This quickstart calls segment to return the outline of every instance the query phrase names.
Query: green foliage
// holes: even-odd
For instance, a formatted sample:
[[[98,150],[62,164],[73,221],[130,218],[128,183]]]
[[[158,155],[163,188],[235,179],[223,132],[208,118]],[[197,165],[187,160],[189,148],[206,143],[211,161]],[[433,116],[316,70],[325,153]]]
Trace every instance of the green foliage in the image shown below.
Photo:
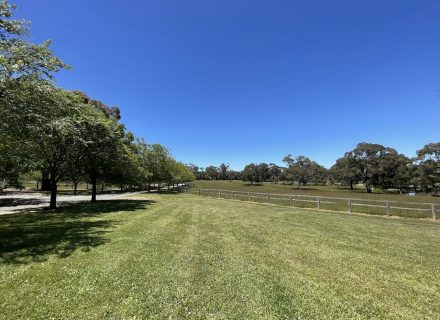
[[[7,0],[0,1],[0,82],[11,81],[23,78],[30,78],[34,80],[45,78],[52,78],[52,73],[64,68],[70,68],[53,54],[50,48],[51,42],[47,41],[39,45],[33,44],[27,41],[24,37],[28,30],[27,26],[29,22],[12,19],[13,13],[15,6],[9,4]],[[3,85],[0,90],[4,90]]]
[[[217,179],[219,175],[218,168],[214,166],[207,166],[205,170],[205,177],[210,180],[215,180]]]
[[[438,189],[440,184],[440,142],[436,143],[433,143],[426,145],[420,150],[417,151],[417,160],[419,161],[420,171],[420,181],[423,187],[431,188],[435,195],[439,194],[438,193]]]
[[[246,165],[242,172],[242,180],[245,182],[250,182],[252,186],[255,183],[259,183],[260,181],[260,175],[257,164],[252,163],[247,165]]]
[[[333,169],[334,177],[343,181],[348,181],[352,183],[361,180],[365,185],[367,192],[372,192],[371,186],[379,187],[385,189],[390,188],[397,185],[401,188],[409,188],[410,179],[405,178],[409,172],[410,160],[406,157],[397,153],[397,150],[377,144],[365,143],[359,143],[355,149],[345,154],[344,158],[339,159],[336,165]]]
[[[287,163],[288,167],[285,174],[287,180],[292,182],[296,182],[299,189],[301,185],[305,185],[312,181],[319,184],[325,184],[327,181],[327,170],[315,162],[304,156],[299,156],[293,159],[290,154],[283,158],[283,161]]]

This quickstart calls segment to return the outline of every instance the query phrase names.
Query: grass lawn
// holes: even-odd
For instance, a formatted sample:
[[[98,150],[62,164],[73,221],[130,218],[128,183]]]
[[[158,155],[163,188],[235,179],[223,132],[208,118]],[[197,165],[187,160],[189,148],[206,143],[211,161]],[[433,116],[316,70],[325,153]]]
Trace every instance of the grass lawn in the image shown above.
[[[352,319],[438,319],[440,312],[440,224],[435,222],[352,215],[287,208],[180,195],[148,195],[145,199],[109,201],[96,204],[80,204],[50,212],[0,216],[0,319],[142,319],[146,318],[237,319]]]

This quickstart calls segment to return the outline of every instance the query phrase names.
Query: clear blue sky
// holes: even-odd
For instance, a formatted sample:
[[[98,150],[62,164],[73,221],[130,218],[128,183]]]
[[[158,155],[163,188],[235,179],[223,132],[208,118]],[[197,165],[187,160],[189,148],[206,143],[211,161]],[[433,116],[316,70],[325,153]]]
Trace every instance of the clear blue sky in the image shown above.
[[[57,76],[57,84],[68,89],[78,89],[110,105],[119,105],[127,128],[152,143],[161,143],[169,147],[177,159],[203,166],[224,162],[239,170],[249,162],[280,162],[285,154],[303,154],[326,166],[332,166],[334,160],[364,141],[384,144],[412,157],[425,143],[440,141],[440,1],[433,0],[303,1],[288,0],[284,1],[136,0],[79,0],[71,1],[49,0],[10,0],[19,5],[18,16],[32,20],[31,40],[38,42],[52,38],[55,52],[75,69]]]

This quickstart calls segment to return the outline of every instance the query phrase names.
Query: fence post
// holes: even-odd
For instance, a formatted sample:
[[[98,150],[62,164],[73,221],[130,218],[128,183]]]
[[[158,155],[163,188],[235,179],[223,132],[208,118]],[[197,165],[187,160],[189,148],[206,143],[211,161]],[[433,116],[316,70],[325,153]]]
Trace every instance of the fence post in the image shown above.
[[[430,205],[432,206],[431,210],[432,208],[432,216],[433,220],[436,220],[436,211],[435,204]]]
[[[387,216],[390,216],[390,205],[388,201],[386,204],[386,208]]]
[[[292,204],[292,194],[290,197],[289,205],[291,208]]]
[[[320,199],[321,198],[317,197],[317,207],[319,211],[320,209]]]
[[[352,202],[350,198],[348,200],[349,213],[352,213]]]
[[[250,192],[248,192],[248,200],[250,203],[251,199]]]
[[[272,203],[271,202],[271,197],[269,192],[268,194],[268,204]]]

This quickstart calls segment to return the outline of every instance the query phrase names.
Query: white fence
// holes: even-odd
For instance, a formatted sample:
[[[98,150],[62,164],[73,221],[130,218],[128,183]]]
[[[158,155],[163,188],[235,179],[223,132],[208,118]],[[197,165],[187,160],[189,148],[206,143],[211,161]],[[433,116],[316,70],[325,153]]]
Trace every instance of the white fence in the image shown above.
[[[230,190],[185,188],[183,191],[187,194],[201,196],[260,203],[279,205],[302,208],[308,208],[322,210],[341,211],[351,213],[356,212],[380,215],[397,216],[420,218],[431,218],[436,220],[436,215],[437,207],[440,207],[440,203],[406,202],[376,200],[349,198],[342,198],[322,196],[295,195],[283,194],[263,193],[247,192]]]

